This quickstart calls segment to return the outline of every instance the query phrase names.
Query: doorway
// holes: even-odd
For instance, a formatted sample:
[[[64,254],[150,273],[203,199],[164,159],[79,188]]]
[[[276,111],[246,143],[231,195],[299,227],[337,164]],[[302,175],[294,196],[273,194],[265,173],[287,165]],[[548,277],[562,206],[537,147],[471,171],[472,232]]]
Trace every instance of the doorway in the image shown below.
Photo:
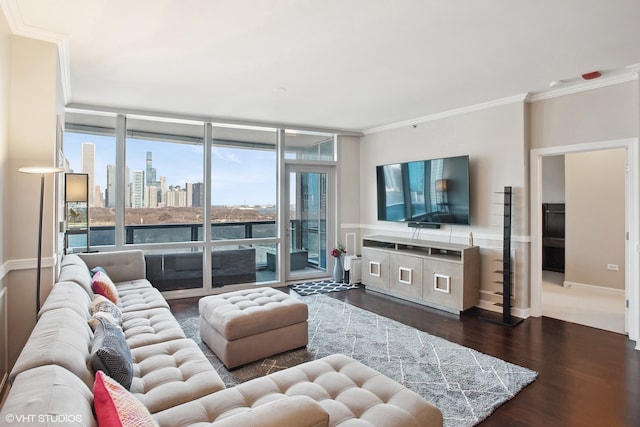
[[[549,317],[623,334],[626,334],[625,317],[625,270],[624,247],[625,221],[625,150],[619,148],[542,157],[542,315]]]
[[[286,169],[286,181],[285,186],[287,190],[285,202],[288,217],[286,221],[288,226],[284,241],[285,243],[284,253],[289,255],[285,260],[286,281],[300,281],[326,277],[331,266],[328,265],[327,248],[335,226],[332,212],[336,212],[333,206],[334,195],[332,190],[335,186],[334,179],[334,168],[318,166],[287,164]]]
[[[636,249],[639,241],[638,232],[638,222],[639,216],[638,175],[639,163],[637,145],[637,139],[627,139],[540,149],[531,150],[531,237],[531,313],[534,317],[543,315],[542,260],[542,162],[545,157],[618,148],[624,149],[626,169],[624,198],[625,212],[624,253],[625,266],[624,271],[625,295],[626,307],[625,328],[628,332],[630,339],[636,341],[636,349],[640,349],[638,341],[638,332],[640,328],[640,317],[638,309],[639,281],[638,267],[639,259]],[[606,228],[607,218],[601,218],[602,224],[598,229]]]

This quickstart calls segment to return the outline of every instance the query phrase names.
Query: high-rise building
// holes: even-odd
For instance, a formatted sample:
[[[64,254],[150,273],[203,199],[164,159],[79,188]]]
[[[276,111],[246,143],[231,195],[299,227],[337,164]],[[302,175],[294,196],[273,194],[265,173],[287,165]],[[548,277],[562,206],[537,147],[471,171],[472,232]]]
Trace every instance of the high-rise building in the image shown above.
[[[167,201],[166,200],[166,194],[168,189],[165,176],[161,176],[160,179],[160,199],[159,201],[160,205],[166,206]]]
[[[166,207],[187,207],[187,193],[185,189],[183,189],[179,186],[171,186],[166,193]]]
[[[94,190],[94,206],[97,207],[104,207],[104,201],[103,201],[101,189],[99,185],[95,185]]]
[[[111,208],[115,208],[116,204],[115,196],[116,180],[116,172],[115,165],[107,165],[107,181],[105,191],[105,207]]]
[[[117,192],[116,188],[116,169],[115,165],[107,165],[107,181],[104,196],[104,206],[110,208],[115,208],[117,204],[116,195]],[[125,178],[124,187],[127,191],[124,191],[125,207],[131,207],[130,200],[129,175],[130,173],[129,167],[125,167]],[[123,197],[121,192],[119,197]]]
[[[191,183],[186,183],[185,188],[186,186],[186,205],[187,207],[191,207],[192,206],[193,198],[193,184]]]
[[[95,144],[90,142],[85,142],[81,144],[81,150],[82,156],[81,165],[82,173],[88,174],[89,186],[89,206],[95,206]]]
[[[130,185],[130,170],[128,166],[125,169],[125,179],[124,188],[128,190]],[[125,195],[125,206],[129,207],[131,206],[130,191],[124,191]]]
[[[140,170],[133,170],[132,173],[132,178],[130,195],[131,207],[134,208],[142,208],[145,206],[144,195],[144,191],[145,187],[144,182],[144,171]]]
[[[160,183],[156,180],[157,172],[156,168],[153,168],[152,156],[152,152],[146,152],[146,165],[145,186],[151,186],[160,187]]]
[[[158,188],[154,186],[145,186],[145,207],[153,208],[157,208],[158,206]]]
[[[203,183],[196,183],[192,184],[193,188],[192,193],[192,206],[195,207],[203,207],[204,205],[204,187]]]

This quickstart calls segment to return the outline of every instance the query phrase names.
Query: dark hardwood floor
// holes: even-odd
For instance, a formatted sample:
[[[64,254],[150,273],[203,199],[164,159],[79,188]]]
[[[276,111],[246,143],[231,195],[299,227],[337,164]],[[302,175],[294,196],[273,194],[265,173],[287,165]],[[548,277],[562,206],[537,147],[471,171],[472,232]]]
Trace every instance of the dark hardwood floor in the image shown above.
[[[539,377],[514,398],[500,407],[487,419],[478,425],[483,427],[492,426],[574,426],[587,427],[640,426],[640,353],[626,336],[549,318],[530,318],[512,328],[506,327],[480,319],[481,310],[475,310],[460,317],[362,289],[332,293],[327,295],[390,318],[451,341],[539,372]],[[177,319],[197,315],[197,299],[169,301]]]

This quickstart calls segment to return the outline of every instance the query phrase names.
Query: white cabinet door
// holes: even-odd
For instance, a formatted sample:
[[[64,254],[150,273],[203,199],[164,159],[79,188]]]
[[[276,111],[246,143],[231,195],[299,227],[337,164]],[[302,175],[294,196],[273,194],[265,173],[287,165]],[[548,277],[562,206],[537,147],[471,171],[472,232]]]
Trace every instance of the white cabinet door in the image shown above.
[[[440,305],[458,310],[463,310],[463,298],[464,294],[463,277],[463,265],[459,263],[425,259],[424,264],[424,272],[423,296],[424,300]]]
[[[389,280],[390,286],[390,290],[392,293],[414,298],[418,299],[422,299],[423,293],[423,259],[419,257],[401,254],[390,254],[390,276]]]
[[[369,287],[377,288],[387,291],[389,290],[389,253],[385,251],[382,251],[369,248],[362,248],[362,283]]]

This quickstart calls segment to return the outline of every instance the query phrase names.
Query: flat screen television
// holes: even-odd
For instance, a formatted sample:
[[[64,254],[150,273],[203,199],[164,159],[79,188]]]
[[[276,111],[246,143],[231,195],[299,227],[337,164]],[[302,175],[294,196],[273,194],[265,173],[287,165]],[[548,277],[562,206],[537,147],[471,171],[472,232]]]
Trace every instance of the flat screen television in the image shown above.
[[[377,177],[377,197],[378,219],[384,221],[396,221],[413,223],[418,226],[422,224],[447,224],[470,225],[469,155],[461,156],[383,165],[376,167]]]

